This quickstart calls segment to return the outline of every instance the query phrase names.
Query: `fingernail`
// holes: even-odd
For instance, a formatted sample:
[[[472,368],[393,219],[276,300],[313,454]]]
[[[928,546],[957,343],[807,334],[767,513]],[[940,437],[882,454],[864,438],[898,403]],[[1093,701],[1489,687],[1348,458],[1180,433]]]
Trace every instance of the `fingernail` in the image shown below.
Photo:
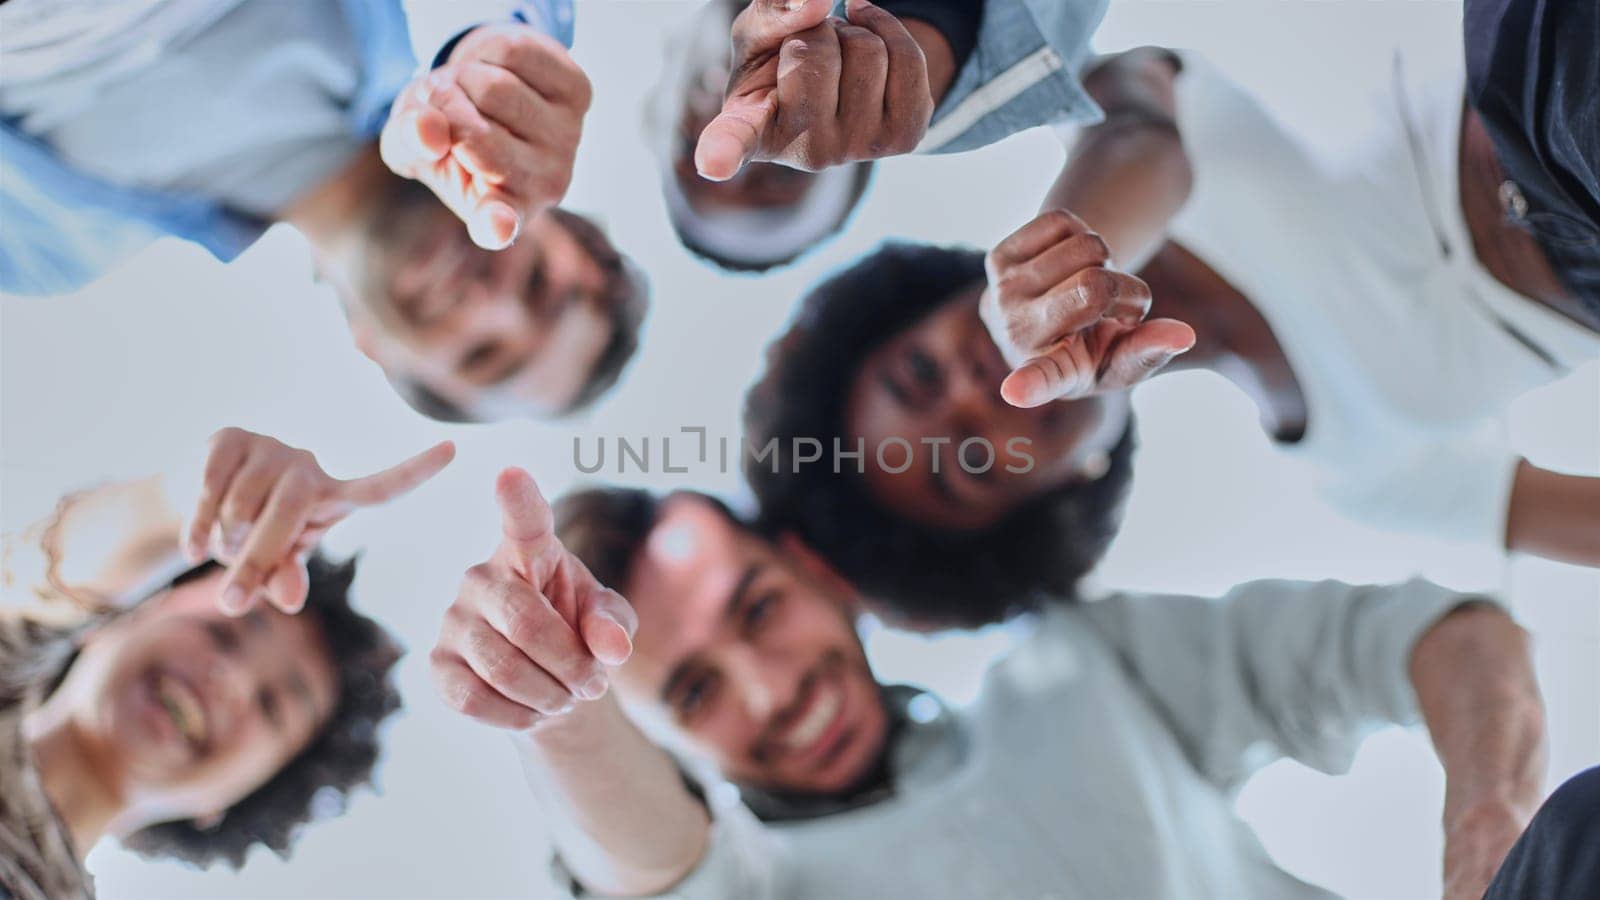
[[[584,700],[593,700],[598,699],[606,693],[608,686],[608,678],[603,674],[597,674],[580,686],[578,693]]]
[[[231,614],[237,614],[244,611],[247,599],[244,589],[237,584],[230,584],[225,590],[220,600],[220,606],[224,612]]]

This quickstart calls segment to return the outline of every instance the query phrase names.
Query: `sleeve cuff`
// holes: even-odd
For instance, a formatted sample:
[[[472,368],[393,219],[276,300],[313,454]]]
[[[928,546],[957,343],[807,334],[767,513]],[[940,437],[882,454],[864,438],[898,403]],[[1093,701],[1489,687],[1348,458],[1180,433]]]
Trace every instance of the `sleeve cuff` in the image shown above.
[[[1424,635],[1449,614],[1465,606],[1490,605],[1510,615],[1510,610],[1501,599],[1487,594],[1459,593],[1420,578],[1405,583],[1383,612],[1366,624],[1372,640],[1374,662],[1381,665],[1385,676],[1379,698],[1383,717],[1396,724],[1413,725],[1420,721],[1420,711],[1410,673],[1410,660],[1415,647]]]
[[[774,838],[746,808],[738,804],[714,810],[705,852],[692,870],[674,886],[651,897],[669,900],[723,900],[734,896],[745,900],[765,900],[776,896],[778,850]],[[556,853],[550,864],[551,880],[569,897],[614,900],[613,896],[586,891]]]

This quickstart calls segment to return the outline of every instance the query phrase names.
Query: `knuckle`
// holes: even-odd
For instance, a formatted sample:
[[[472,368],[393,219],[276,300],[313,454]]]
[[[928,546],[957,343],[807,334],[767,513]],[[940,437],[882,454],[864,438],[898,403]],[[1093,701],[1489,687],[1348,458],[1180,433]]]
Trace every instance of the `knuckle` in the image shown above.
[[[451,668],[453,660],[453,654],[440,643],[431,649],[428,658],[430,668],[437,678],[442,677],[447,670]]]
[[[1036,220],[1041,223],[1059,226],[1071,226],[1075,221],[1075,217],[1063,209],[1055,208],[1040,214]]]
[[[485,76],[483,88],[484,100],[487,105],[502,106],[511,106],[524,100],[521,80],[504,69],[495,68]]]
[[[574,87],[573,96],[574,102],[581,114],[588,111],[592,104],[593,98],[593,88],[588,76],[580,70]]]
[[[1091,302],[1108,302],[1118,296],[1120,284],[1114,273],[1100,266],[1084,269],[1081,286],[1085,299]]]
[[[1080,235],[1075,239],[1084,246],[1085,253],[1094,259],[1101,261],[1109,260],[1111,256],[1110,248],[1102,236],[1095,232],[1087,232]]]
[[[478,718],[486,714],[489,707],[489,701],[486,695],[474,685],[456,683],[446,690],[447,701],[451,707],[460,713],[472,718]]]
[[[483,660],[485,678],[490,684],[502,686],[515,683],[521,674],[521,667],[518,660],[510,653],[499,653]]]
[[[514,644],[521,646],[531,645],[542,637],[543,631],[537,616],[524,606],[512,603],[506,614],[506,637]]]
[[[208,446],[214,450],[225,444],[234,442],[247,435],[242,429],[228,425],[216,431],[208,438]]]
[[[1016,302],[1024,296],[1026,279],[1021,272],[1013,268],[1006,268],[1001,270],[994,284],[997,298],[1003,304]]]

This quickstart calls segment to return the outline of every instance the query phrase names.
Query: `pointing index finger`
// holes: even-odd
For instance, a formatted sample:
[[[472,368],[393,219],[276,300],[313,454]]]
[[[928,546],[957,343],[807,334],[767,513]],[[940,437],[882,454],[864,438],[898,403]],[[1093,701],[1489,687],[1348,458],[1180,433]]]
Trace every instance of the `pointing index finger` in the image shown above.
[[[503,549],[512,555],[512,562],[522,565],[524,576],[537,581],[550,569],[550,565],[562,548],[555,536],[553,512],[532,477],[523,469],[512,467],[502,471],[496,481],[496,498],[502,513]]]
[[[456,449],[452,441],[445,441],[396,465],[372,475],[341,482],[337,492],[341,499],[358,506],[368,506],[383,503],[409,492],[430,479],[453,460]]]

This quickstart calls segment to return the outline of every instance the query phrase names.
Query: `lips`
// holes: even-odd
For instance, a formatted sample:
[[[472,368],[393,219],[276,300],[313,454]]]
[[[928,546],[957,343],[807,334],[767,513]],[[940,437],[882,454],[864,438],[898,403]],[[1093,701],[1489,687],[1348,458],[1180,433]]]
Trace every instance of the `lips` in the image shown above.
[[[813,747],[837,718],[843,707],[843,699],[841,686],[831,681],[813,690],[811,700],[795,722],[779,735],[779,743],[788,753],[801,754]]]
[[[187,680],[179,677],[169,670],[163,670],[153,674],[150,689],[156,702],[166,714],[177,734],[196,755],[203,752],[212,735],[212,721],[202,697]]]
[[[758,755],[769,762],[781,760],[814,771],[827,770],[836,763],[855,736],[846,685],[843,660],[831,655],[814,667],[801,682],[795,701],[774,720],[773,727],[765,737]]]

